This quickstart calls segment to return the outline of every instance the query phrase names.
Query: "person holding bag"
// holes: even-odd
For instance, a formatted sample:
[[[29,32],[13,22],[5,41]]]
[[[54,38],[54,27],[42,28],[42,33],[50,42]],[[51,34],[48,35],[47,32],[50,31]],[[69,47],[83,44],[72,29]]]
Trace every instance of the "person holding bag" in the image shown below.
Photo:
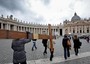
[[[71,43],[69,39],[67,40],[67,44],[70,50],[71,50]]]
[[[80,47],[82,43],[80,42],[78,37],[76,36],[78,35],[74,35],[73,44],[74,42],[74,48],[75,54],[77,57],[79,52],[78,49],[80,49]]]
[[[66,61],[67,57],[70,57],[70,51],[69,51],[71,46],[70,43],[70,41],[68,37],[66,36],[68,35],[64,35],[64,37],[62,41],[62,45],[64,49],[64,57]],[[69,42],[69,43],[68,44],[68,42]]]

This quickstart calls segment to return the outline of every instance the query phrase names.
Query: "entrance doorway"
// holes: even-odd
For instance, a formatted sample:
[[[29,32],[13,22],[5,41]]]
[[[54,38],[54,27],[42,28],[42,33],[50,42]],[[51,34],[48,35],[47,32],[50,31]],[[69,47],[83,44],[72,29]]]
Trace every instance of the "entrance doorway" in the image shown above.
[[[62,29],[60,29],[60,36],[62,36]]]

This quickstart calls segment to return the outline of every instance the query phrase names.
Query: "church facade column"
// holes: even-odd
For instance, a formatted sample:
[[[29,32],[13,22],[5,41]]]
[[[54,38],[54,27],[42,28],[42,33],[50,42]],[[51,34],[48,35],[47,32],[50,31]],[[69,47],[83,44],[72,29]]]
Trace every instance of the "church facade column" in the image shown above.
[[[3,23],[1,23],[1,29],[3,29]]]

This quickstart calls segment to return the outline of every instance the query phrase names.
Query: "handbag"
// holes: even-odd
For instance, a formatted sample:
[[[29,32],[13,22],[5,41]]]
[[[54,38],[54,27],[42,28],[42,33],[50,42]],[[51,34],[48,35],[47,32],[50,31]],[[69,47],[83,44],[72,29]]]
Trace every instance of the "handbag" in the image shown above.
[[[71,43],[70,40],[67,40],[67,44],[70,48],[71,47]]]
[[[83,43],[79,41],[79,46],[83,45],[81,44]]]

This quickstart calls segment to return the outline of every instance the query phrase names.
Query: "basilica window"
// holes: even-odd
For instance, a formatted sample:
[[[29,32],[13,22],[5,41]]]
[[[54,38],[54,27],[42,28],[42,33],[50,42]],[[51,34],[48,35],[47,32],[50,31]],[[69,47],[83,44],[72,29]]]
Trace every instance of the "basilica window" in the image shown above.
[[[83,33],[85,33],[84,30]]]
[[[80,30],[80,33],[82,33],[82,30]]]
[[[73,30],[73,33],[75,33],[75,30]]]
[[[87,33],[89,33],[89,27],[87,27]]]
[[[78,34],[78,31],[77,32]]]
[[[10,25],[10,30],[14,30],[14,25]]]
[[[82,33],[81,27],[80,29],[80,33]]]
[[[75,33],[75,29],[73,27],[73,33]]]

